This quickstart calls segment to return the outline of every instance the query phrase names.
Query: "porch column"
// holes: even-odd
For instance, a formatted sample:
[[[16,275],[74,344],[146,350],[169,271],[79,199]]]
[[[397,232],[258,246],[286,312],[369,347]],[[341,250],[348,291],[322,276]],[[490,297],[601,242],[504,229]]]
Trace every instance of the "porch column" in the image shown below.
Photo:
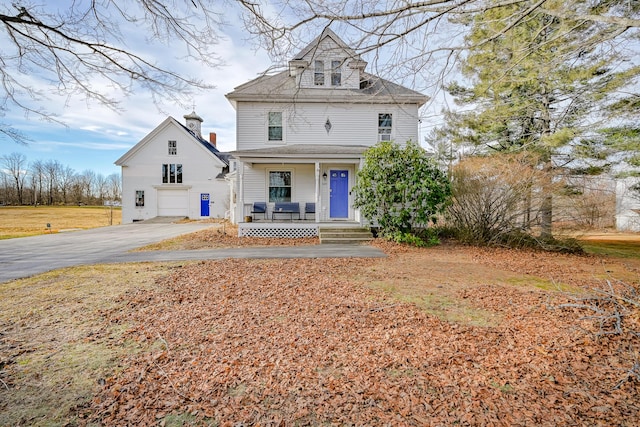
[[[244,162],[240,161],[238,163],[238,180],[236,208],[236,215],[237,223],[244,221],[244,184],[243,180],[244,172]]]
[[[354,220],[360,224],[360,225],[364,225],[364,222],[359,209],[355,208],[354,209]],[[359,161],[356,166],[355,175],[354,177],[357,181],[357,175],[358,171],[362,169],[364,165],[364,157],[360,157]]]
[[[320,222],[320,214],[321,208],[320,203],[321,195],[320,191],[321,185],[321,171],[319,162],[315,162],[315,201],[316,207],[314,217],[315,215],[315,221],[316,223]]]

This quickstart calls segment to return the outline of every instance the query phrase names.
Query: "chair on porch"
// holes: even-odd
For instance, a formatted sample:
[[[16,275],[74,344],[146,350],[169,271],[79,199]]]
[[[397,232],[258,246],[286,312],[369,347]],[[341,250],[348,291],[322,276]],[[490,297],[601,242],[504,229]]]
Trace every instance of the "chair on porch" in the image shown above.
[[[266,219],[267,211],[267,206],[266,202],[254,202],[252,207],[251,214],[262,214],[264,219]]]
[[[314,214],[315,217],[315,203],[313,202],[306,202],[305,205],[304,218],[306,221],[306,215],[309,214]]]

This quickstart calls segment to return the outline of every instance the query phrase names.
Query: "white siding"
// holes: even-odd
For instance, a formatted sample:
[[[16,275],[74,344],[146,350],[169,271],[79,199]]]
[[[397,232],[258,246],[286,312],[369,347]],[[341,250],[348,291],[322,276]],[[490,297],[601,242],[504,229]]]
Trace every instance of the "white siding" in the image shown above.
[[[418,141],[418,111],[416,105],[401,106],[385,104],[340,104],[304,103],[284,104],[239,102],[237,109],[237,150],[263,148],[283,143],[267,142],[267,114],[271,111],[283,111],[284,145],[298,144],[373,145],[378,141],[378,113],[393,113],[393,140],[402,143],[408,140]],[[328,118],[331,124],[331,130],[327,132],[325,126]]]
[[[162,164],[169,163],[182,164],[183,174],[183,184],[173,184],[174,187],[179,187],[187,199],[185,203],[188,209],[176,207],[176,215],[184,215],[194,219],[200,219],[200,193],[209,193],[212,203],[210,207],[210,217],[224,217],[229,204],[229,188],[226,182],[215,177],[222,172],[221,163],[204,147],[184,130],[170,121],[168,125],[157,129],[153,132],[150,140],[136,148],[132,156],[126,160],[126,166],[122,166],[123,200],[123,223],[152,218],[159,215],[169,215],[168,198],[162,206],[157,193],[164,187],[170,188],[172,184],[162,184]],[[136,190],[144,190],[145,200],[145,207],[135,207]],[[168,155],[168,140],[177,140],[177,155]],[[163,211],[158,211],[159,206],[163,207]]]
[[[619,179],[616,184],[616,229],[620,231],[629,231],[640,232],[640,193],[632,189],[633,186],[640,184],[640,179],[636,178]]]
[[[237,181],[237,205],[233,213],[237,221],[248,215],[254,202],[268,202],[268,171],[273,170],[287,170],[292,172],[292,201],[300,203],[301,211],[305,202],[316,202],[317,217],[322,221],[329,220],[330,197],[329,184],[320,177],[331,170],[349,170],[349,189],[354,185],[358,159],[351,155],[340,158],[331,153],[319,158],[312,156],[301,158],[302,149],[287,153],[286,147],[295,145],[342,146],[372,146],[378,143],[378,114],[391,113],[393,118],[391,140],[402,144],[409,140],[418,141],[418,104],[422,98],[400,95],[400,99],[417,99],[414,104],[399,104],[387,93],[376,93],[367,98],[362,92],[351,98],[349,90],[360,90],[360,69],[352,67],[366,64],[334,34],[326,29],[327,37],[321,36],[318,46],[310,46],[302,58],[296,58],[291,62],[300,90],[300,98],[293,94],[284,98],[294,81],[287,81],[281,93],[277,84],[273,84],[274,99],[285,100],[292,102],[270,102],[265,100],[266,96],[256,94],[250,98],[257,101],[238,101],[239,97],[232,97],[236,111],[236,122],[237,150],[240,154],[239,161],[243,162],[238,169]],[[268,112],[282,112],[283,141],[268,141]],[[336,87],[331,85],[332,61],[341,61],[341,85]],[[323,61],[324,85],[316,85],[314,81],[315,60]],[[349,195],[349,220],[360,221],[360,213],[352,207],[353,201]],[[244,151],[273,148],[283,148],[272,152],[274,157],[267,157],[268,150],[244,157]],[[306,66],[300,74],[299,66]],[[273,208],[273,204],[269,204],[269,211]]]
[[[327,90],[328,88],[337,89],[358,89],[360,84],[359,70],[350,68],[349,64],[352,60],[342,55],[330,56],[332,55],[322,55],[311,60],[308,67],[304,69],[300,78],[300,87],[307,88],[312,88],[320,90]],[[341,77],[341,83],[338,87],[331,84],[331,75],[332,71],[331,62],[338,59],[342,62],[340,67]],[[324,85],[315,85],[315,60],[322,60],[324,63]]]
[[[338,46],[331,38],[324,38],[319,45],[317,49],[313,49],[303,58],[309,62],[309,66],[304,71],[300,79],[300,86],[306,88],[318,88],[319,90],[329,88],[354,89],[358,89],[360,84],[359,71],[349,67],[349,64],[353,59],[349,57],[349,52]],[[340,86],[331,86],[331,61],[340,60],[342,63],[341,68],[342,82]],[[316,85],[314,79],[315,67],[314,60],[320,60],[324,61],[324,74],[325,76],[324,85],[320,86]]]
[[[255,202],[268,202],[268,171],[292,171],[292,202],[296,202],[300,203],[301,213],[303,211],[305,202],[315,202],[315,164],[255,164],[251,167],[245,166],[243,175],[245,212],[242,215],[247,215],[250,207]],[[268,209],[270,213],[274,203],[268,203]]]

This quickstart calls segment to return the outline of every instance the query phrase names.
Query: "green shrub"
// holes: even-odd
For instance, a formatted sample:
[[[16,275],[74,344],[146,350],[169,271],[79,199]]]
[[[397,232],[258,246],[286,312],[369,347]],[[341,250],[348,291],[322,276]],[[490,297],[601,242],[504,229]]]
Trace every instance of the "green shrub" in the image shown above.
[[[429,224],[434,222],[435,216],[443,211],[449,201],[451,192],[448,178],[441,172],[425,150],[416,143],[409,141],[404,145],[388,142],[382,142],[368,149],[364,154],[364,164],[358,172],[356,185],[353,189],[354,195],[354,206],[359,208],[364,217],[379,228],[382,235],[390,236],[392,240],[417,240],[406,236],[417,230],[428,228]]]
[[[384,234],[384,237],[394,242],[419,247],[425,247],[434,246],[440,244],[437,234],[431,228],[421,231],[415,230],[411,232],[396,231],[391,233]]]

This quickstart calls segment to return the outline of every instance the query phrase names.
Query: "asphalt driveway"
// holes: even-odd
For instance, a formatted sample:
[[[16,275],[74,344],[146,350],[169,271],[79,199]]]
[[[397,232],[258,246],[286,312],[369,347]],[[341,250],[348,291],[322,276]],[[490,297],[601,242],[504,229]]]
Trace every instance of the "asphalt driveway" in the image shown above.
[[[137,223],[68,232],[13,239],[0,240],[0,283],[15,279],[27,277],[48,271],[69,266],[108,263],[237,258],[300,258],[383,257],[384,253],[377,248],[361,245],[322,245],[287,247],[270,247],[258,248],[254,247],[210,250],[129,252],[132,249],[184,234],[195,232],[214,225],[207,223],[152,223],[141,222]]]

